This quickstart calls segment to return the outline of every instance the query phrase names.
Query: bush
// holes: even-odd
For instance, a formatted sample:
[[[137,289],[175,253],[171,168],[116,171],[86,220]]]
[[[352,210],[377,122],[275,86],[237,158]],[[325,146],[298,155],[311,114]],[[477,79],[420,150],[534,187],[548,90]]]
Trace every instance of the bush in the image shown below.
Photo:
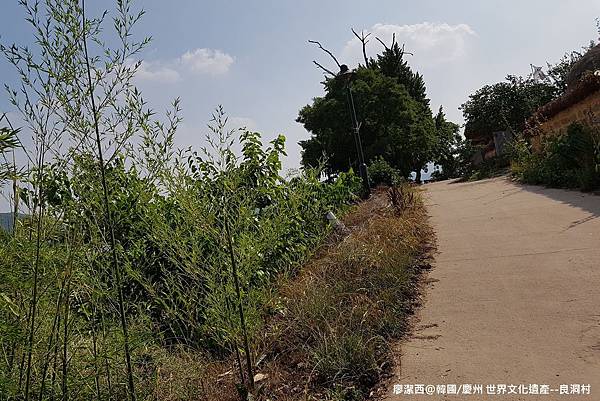
[[[400,182],[402,176],[399,171],[391,166],[385,159],[379,156],[372,161],[368,168],[369,178],[370,182],[373,187],[384,184],[388,186],[392,186]]]
[[[289,181],[280,177],[280,159],[284,152],[284,137],[279,137],[264,147],[258,133],[239,131],[242,157],[236,158],[229,143],[237,138],[223,133],[224,127],[216,123],[215,132],[227,136],[227,146],[207,152],[225,157],[192,152],[184,153],[161,171],[161,179],[154,181],[141,173],[141,168],[123,154],[106,164],[106,179],[111,195],[111,210],[119,260],[124,263],[123,294],[127,310],[138,395],[165,385],[147,377],[154,360],[168,349],[191,348],[202,354],[223,356],[242,346],[243,331],[247,331],[251,353],[255,351],[263,323],[271,312],[268,302],[274,282],[281,276],[293,274],[330,230],[325,215],[328,210],[342,216],[360,189],[360,180],[352,173],[341,174],[332,182],[322,182],[320,171],[306,170]],[[48,167],[44,179],[47,203],[43,222],[46,227],[40,251],[42,267],[37,281],[44,291],[37,299],[39,320],[36,335],[48,341],[37,340],[33,351],[36,372],[43,372],[32,379],[32,390],[36,399],[56,390],[49,378],[53,375],[64,378],[50,359],[64,349],[73,350],[68,362],[70,371],[85,374],[64,376],[70,400],[91,399],[110,393],[125,400],[124,387],[110,384],[103,376],[122,380],[122,368],[118,353],[123,340],[118,329],[119,312],[115,307],[116,292],[103,228],[102,184],[97,173],[97,164],[89,153],[75,154],[68,169],[61,170],[53,165]],[[0,346],[12,353],[0,367],[0,398],[18,393],[18,362],[27,352],[27,313],[33,281],[30,264],[35,257],[36,242],[22,220],[14,235],[0,232],[0,260],[12,268],[0,269]],[[235,291],[228,237],[237,263],[240,292]],[[245,326],[241,324],[237,314],[238,298],[244,304]],[[69,323],[67,335],[57,329],[58,320]],[[90,371],[102,360],[102,371]]]
[[[517,141],[514,145],[512,151],[511,172],[522,182],[531,184],[565,188],[575,188],[588,191],[600,188],[600,130],[596,127],[579,123],[572,123],[564,133],[559,135],[543,137],[542,141],[541,152],[534,152],[529,144],[524,140]]]

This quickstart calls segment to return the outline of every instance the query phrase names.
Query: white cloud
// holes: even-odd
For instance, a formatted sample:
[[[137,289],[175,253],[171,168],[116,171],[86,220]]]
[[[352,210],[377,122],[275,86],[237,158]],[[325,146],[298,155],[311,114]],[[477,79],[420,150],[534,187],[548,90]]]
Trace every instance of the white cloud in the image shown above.
[[[373,56],[380,51],[380,48],[373,48],[373,46],[382,46],[374,39],[377,37],[387,44],[391,43],[394,33],[398,43],[406,45],[406,51],[414,53],[414,59],[421,65],[426,62],[447,62],[456,60],[465,54],[468,38],[476,35],[475,31],[467,24],[450,25],[446,23],[436,23],[424,22],[410,25],[399,25],[378,23],[372,26],[367,32],[371,32],[371,39],[368,45],[369,55]],[[347,42],[342,52],[343,59],[349,62],[357,62],[362,60],[362,45],[358,39],[354,38]]]
[[[182,55],[179,60],[180,64],[196,73],[205,73],[213,75],[223,74],[227,72],[234,61],[234,58],[228,54],[221,51],[205,48],[199,48],[192,51],[188,51]]]
[[[218,49],[198,48],[196,49],[187,51],[181,56],[175,59],[168,61],[142,61],[136,73],[136,79],[142,81],[149,81],[161,83],[172,83],[180,81],[183,75],[187,73],[195,74],[220,75],[227,73],[235,60],[232,56]],[[129,60],[130,65],[134,63],[134,60]]]
[[[143,80],[164,83],[171,83],[179,81],[181,78],[180,73],[176,70],[170,67],[162,65],[157,62],[152,62],[142,61],[136,73],[136,78],[139,80]]]

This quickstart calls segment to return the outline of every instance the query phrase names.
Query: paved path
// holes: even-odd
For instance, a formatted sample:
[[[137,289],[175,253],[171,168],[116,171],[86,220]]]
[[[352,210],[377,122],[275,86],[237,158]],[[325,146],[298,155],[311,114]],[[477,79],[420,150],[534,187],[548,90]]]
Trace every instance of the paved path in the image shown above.
[[[412,338],[400,346],[400,361],[392,384],[483,384],[483,395],[438,396],[406,395],[388,396],[392,400],[600,400],[600,197],[576,192],[521,186],[502,178],[468,183],[439,182],[425,186],[432,223],[438,235],[438,252],[434,268],[429,275],[424,305],[419,314],[420,319]],[[549,384],[554,390],[561,384],[591,384],[591,396],[561,395],[555,392],[546,396],[517,395],[487,396],[486,384]]]

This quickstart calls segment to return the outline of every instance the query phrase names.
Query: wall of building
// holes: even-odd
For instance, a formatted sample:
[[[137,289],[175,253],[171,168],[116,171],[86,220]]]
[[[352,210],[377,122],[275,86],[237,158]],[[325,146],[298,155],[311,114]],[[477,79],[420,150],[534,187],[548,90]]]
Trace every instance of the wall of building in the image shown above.
[[[600,122],[600,91],[598,91],[583,100],[560,112],[539,126],[537,130],[539,136],[533,139],[534,148],[539,149],[540,139],[545,136],[552,135],[557,135],[564,132],[572,122],[588,121],[592,117],[596,123]]]

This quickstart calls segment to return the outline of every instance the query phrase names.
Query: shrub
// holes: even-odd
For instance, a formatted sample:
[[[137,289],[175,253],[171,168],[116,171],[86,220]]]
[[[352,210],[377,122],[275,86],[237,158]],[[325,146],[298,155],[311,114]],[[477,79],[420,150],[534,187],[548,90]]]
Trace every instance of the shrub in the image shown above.
[[[123,279],[123,292],[127,307],[139,395],[163,384],[147,378],[159,349],[177,349],[185,345],[202,353],[222,356],[241,348],[246,330],[252,354],[270,307],[268,303],[274,282],[280,276],[293,274],[330,230],[325,215],[329,209],[340,216],[347,209],[360,189],[360,180],[352,173],[340,174],[334,182],[321,182],[319,171],[306,170],[289,181],[279,177],[280,158],[284,151],[282,136],[264,147],[258,133],[242,132],[239,140],[243,151],[241,158],[232,157],[229,163],[191,152],[184,157],[185,165],[161,171],[162,181],[157,183],[142,175],[139,168],[124,156],[115,157],[106,167],[106,179],[112,195],[111,209],[119,258],[127,269]],[[115,306],[116,294],[102,227],[96,222],[102,218],[101,187],[93,157],[82,152],[74,157],[69,170],[46,168],[45,241],[41,243],[41,262],[44,267],[39,276],[39,285],[46,289],[37,301],[40,319],[36,334],[47,341],[39,340],[33,350],[36,371],[46,372],[34,377],[32,391],[36,397],[56,390],[49,378],[53,375],[63,378],[52,360],[65,349],[73,349],[68,372],[84,372],[82,376],[71,374],[64,379],[71,399],[91,399],[100,394],[119,393],[123,388],[108,384],[106,370],[112,380],[122,380],[122,372],[117,353],[123,340],[116,330],[119,314]],[[13,268],[0,270],[0,345],[15,352],[9,363],[0,363],[0,396],[18,393],[17,362],[26,350],[28,294],[33,281],[29,264],[36,251],[35,239],[22,226],[13,236],[3,233],[0,244],[0,260]],[[231,272],[231,261],[227,238],[230,234],[241,289],[237,294]],[[59,319],[68,319],[69,332],[64,334],[55,327]],[[245,327],[238,319],[238,300],[244,305]],[[91,370],[100,361],[103,368],[95,373]],[[231,152],[229,144],[220,151]]]
[[[586,191],[592,190],[600,187],[600,131],[597,127],[580,123],[572,123],[564,134],[542,137],[541,152],[534,152],[530,145],[523,139],[516,142],[512,150],[511,170],[514,176],[526,183],[566,188],[576,188]]]
[[[368,168],[369,178],[371,185],[375,187],[384,184],[388,186],[392,186],[400,181],[402,176],[399,171],[391,166],[385,159],[378,155],[371,163]]]

